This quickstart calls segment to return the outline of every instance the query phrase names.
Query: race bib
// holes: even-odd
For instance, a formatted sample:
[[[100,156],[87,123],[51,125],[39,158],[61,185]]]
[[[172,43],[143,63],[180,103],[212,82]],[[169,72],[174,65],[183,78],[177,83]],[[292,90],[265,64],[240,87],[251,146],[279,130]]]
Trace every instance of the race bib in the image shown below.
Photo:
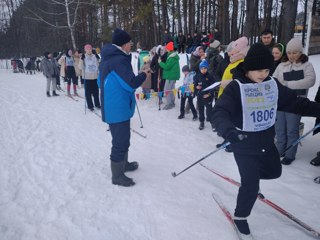
[[[92,73],[96,73],[98,70],[98,63],[96,57],[94,56],[88,57],[88,55],[85,59],[85,72]]]
[[[243,131],[252,132],[262,131],[267,129],[271,127],[275,124],[277,108],[278,94],[278,88],[275,80],[272,78],[269,80],[261,83],[243,84],[236,80],[240,86],[241,98],[243,110]]]
[[[72,57],[66,57],[66,66],[74,66],[74,61]]]

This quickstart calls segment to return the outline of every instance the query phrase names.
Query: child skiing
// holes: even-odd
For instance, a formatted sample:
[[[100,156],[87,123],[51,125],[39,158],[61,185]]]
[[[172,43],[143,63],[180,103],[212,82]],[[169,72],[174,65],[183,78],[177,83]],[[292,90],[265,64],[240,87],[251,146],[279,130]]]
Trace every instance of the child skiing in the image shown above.
[[[216,103],[213,110],[213,120],[218,133],[224,138],[231,143],[230,147],[233,151],[241,178],[241,186],[238,193],[236,206],[234,214],[234,221],[237,227],[239,234],[244,239],[253,239],[249,227],[247,220],[255,203],[259,189],[259,183],[260,179],[274,179],[280,177],[281,173],[281,166],[279,154],[274,143],[276,114],[278,110],[300,114],[304,116],[320,117],[320,104],[313,102],[306,98],[298,97],[294,91],[282,85],[275,79],[269,76],[270,69],[272,69],[274,60],[270,52],[265,46],[260,43],[255,43],[250,49],[242,64],[235,69],[233,76],[235,80],[230,82]]]

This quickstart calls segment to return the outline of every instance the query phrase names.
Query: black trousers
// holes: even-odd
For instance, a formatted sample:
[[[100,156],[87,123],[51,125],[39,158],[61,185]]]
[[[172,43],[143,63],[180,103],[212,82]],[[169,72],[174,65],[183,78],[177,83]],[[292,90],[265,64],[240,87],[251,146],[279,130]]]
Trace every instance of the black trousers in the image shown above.
[[[60,86],[60,75],[57,75],[56,78],[56,85]]]
[[[185,45],[179,45],[178,48],[178,53],[184,53],[185,51]]]
[[[211,120],[212,112],[212,97],[210,96],[209,98],[205,99],[204,99],[202,95],[201,95],[197,97],[198,103],[199,116],[199,120],[200,122],[204,122],[205,118],[204,113],[205,109],[203,108],[206,108],[206,113],[207,121],[209,122],[213,121]]]
[[[76,75],[75,70],[73,66],[68,66],[66,71],[66,75],[65,79],[68,85],[71,85],[71,81],[74,85],[78,85],[78,77]]]
[[[158,90],[157,86],[158,84],[158,71],[153,72],[155,73],[151,73],[151,89],[153,89],[156,93]]]
[[[259,189],[259,185],[260,179],[273,179],[277,178],[281,176],[282,168],[279,155],[277,149],[274,144],[273,146],[260,155],[254,155],[233,153],[239,170],[241,178],[241,186],[238,193],[236,207],[234,215],[238,217],[248,217],[250,214],[256,200]]]
[[[181,96],[180,112],[182,116],[183,115],[185,114],[185,103],[187,99],[189,104],[189,105],[194,117],[197,117],[197,112],[194,106],[193,101],[193,96],[189,96],[187,97]]]
[[[117,123],[109,124],[110,130],[112,137],[112,145],[110,157],[110,160],[116,162],[120,162],[124,161],[125,157],[125,156],[128,152],[130,144],[130,120],[128,120],[123,122]]]
[[[94,104],[96,107],[100,107],[99,93],[99,89],[97,84],[97,80],[96,79],[94,80],[85,80],[85,95],[88,108],[90,109],[94,107],[93,104],[92,97],[93,95],[94,100]]]

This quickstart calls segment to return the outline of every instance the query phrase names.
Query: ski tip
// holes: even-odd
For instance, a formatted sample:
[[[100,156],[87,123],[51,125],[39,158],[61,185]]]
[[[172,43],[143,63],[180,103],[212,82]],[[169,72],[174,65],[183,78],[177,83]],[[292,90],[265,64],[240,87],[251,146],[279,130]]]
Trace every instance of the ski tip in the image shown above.
[[[175,172],[173,172],[170,174],[174,177],[178,176],[177,175]]]

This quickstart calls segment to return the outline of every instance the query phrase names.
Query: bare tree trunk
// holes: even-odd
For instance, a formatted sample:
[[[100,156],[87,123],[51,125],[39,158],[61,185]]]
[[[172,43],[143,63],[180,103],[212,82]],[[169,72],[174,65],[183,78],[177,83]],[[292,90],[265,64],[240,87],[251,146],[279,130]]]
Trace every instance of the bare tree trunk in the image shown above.
[[[225,42],[229,42],[230,40],[230,32],[229,9],[229,1],[225,1],[223,5],[222,16],[223,14],[222,23],[222,41]]]
[[[203,0],[199,1],[199,3],[200,5],[198,11],[199,9],[199,17],[200,19],[199,24],[199,28],[201,28],[202,31],[203,30],[205,29],[202,29],[204,26],[204,0]]]
[[[244,25],[245,11],[245,0],[241,0],[240,5],[241,3],[240,10],[240,16],[238,30],[239,28],[239,35],[242,36],[243,36],[244,29]]]
[[[239,35],[238,29],[237,27],[238,11],[238,0],[233,0],[233,9],[232,13],[231,30],[231,39],[237,39]]]
[[[280,23],[281,29],[279,33],[278,43],[279,42],[287,42],[293,37],[294,33],[295,21],[296,17],[298,0],[283,0],[282,5],[282,10],[280,16]]]
[[[188,15],[187,0],[183,0],[183,10],[184,26],[184,33],[186,36],[189,30],[188,27],[189,25],[187,19],[189,18],[187,17]]]
[[[176,4],[177,6],[177,10],[178,26],[178,32],[182,31],[182,24],[181,13],[181,9],[180,0],[177,0]],[[186,21],[185,24],[186,26]]]
[[[114,30],[117,26],[117,9],[116,0],[113,0],[113,28]]]
[[[175,0],[172,0],[172,35],[176,34],[175,33]]]
[[[162,30],[168,30],[169,28],[167,21],[167,4],[166,0],[161,0],[162,16],[162,24],[164,29]]]
[[[160,2],[161,1],[157,0],[157,8],[158,24],[158,33],[159,39],[158,43],[160,43],[161,39],[161,34],[164,29],[162,28],[161,21],[161,17],[160,6]]]
[[[217,25],[217,23],[216,16],[217,16],[216,11],[216,4],[217,6],[216,1],[218,0],[213,0],[213,10],[212,8],[213,12],[212,17],[212,24],[214,29]]]
[[[277,36],[278,36],[278,35],[280,31],[279,32],[278,19],[278,13],[279,3],[277,0],[275,4],[275,11],[274,16],[275,14],[273,25],[274,34],[275,32]],[[278,37],[277,38],[278,40]]]
[[[206,30],[207,33],[210,29],[208,29],[207,16],[208,18],[208,1],[205,1],[204,4],[204,27]]]
[[[200,0],[197,0],[197,2],[196,7],[197,5],[196,14],[196,30],[198,33],[201,32],[200,23]]]
[[[212,11],[212,1],[209,1],[208,4],[208,14],[207,23],[208,31],[212,32],[213,29],[211,29],[211,25]]]
[[[262,29],[271,29],[271,21],[272,17],[271,13],[272,11],[273,0],[264,0],[264,19],[265,19],[264,23],[262,27],[264,28]]]
[[[246,12],[246,19],[244,29],[244,34],[242,34],[250,39],[251,38],[253,33],[254,33],[255,27],[256,16],[255,12],[257,11],[256,7],[257,5],[257,1],[259,0],[246,0],[247,7]]]
[[[189,30],[192,35],[195,31],[195,0],[189,0]]]
[[[222,20],[223,22],[222,18],[223,14],[222,16],[223,6],[223,0],[217,0],[217,7],[216,22],[216,28],[217,26],[220,30],[221,32],[222,30]]]

